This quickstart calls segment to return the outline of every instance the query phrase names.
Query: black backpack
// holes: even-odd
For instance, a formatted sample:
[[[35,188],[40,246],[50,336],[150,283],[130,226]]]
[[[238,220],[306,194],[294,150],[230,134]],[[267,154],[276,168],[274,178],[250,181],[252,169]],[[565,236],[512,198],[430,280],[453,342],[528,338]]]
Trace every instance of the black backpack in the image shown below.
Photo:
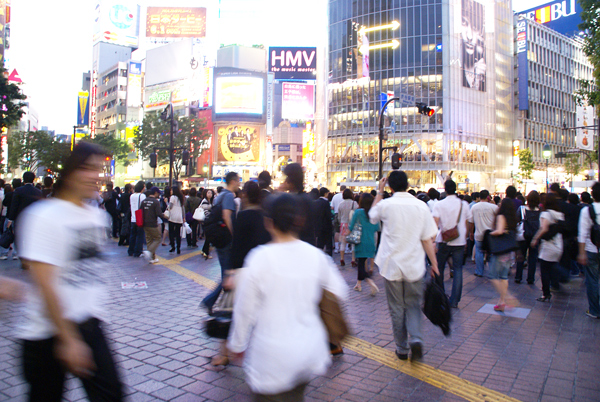
[[[571,231],[566,221],[564,220],[557,220],[556,223],[550,224],[548,231],[541,236],[541,239],[549,241],[551,240],[559,233],[563,235],[563,238],[569,235]]]
[[[593,205],[591,205],[587,208],[589,209],[589,214],[592,221],[592,226],[590,234],[591,240],[594,245],[598,248],[600,248],[600,226],[597,222],[595,209],[594,209]]]
[[[208,216],[206,216],[203,226],[204,232],[206,237],[206,241],[208,241],[217,248],[222,248],[228,245],[232,240],[232,235],[224,221],[222,215],[222,201],[219,204],[213,205]]]
[[[523,231],[525,239],[529,244],[539,229],[540,227],[540,216],[541,212],[539,210],[535,211],[524,209],[525,217],[523,221]]]
[[[450,306],[448,298],[443,289],[439,283],[440,277],[436,275],[436,278],[428,281],[425,288],[423,311],[426,316],[431,322],[431,323],[440,327],[446,337],[450,335],[450,323],[452,318]]]

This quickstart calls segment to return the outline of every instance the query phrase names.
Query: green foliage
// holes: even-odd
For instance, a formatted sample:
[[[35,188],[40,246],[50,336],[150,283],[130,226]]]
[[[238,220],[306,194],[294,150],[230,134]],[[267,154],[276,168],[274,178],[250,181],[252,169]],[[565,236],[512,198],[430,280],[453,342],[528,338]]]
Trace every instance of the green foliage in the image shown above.
[[[93,138],[86,136],[82,140],[102,146],[108,154],[112,155],[113,159],[124,166],[128,166],[130,162],[128,155],[131,151],[131,146],[127,142],[116,137],[109,133],[99,133]]]
[[[579,174],[582,169],[580,162],[580,154],[568,154],[565,160],[564,164],[565,172],[571,176],[571,181],[573,181],[574,177]]]
[[[533,170],[535,166],[533,160],[533,155],[531,149],[525,148],[527,149],[521,149],[518,154],[519,158],[519,167],[520,175],[522,179],[531,179]]]
[[[579,25],[579,29],[586,32],[585,37],[584,52],[588,57],[594,69],[592,81],[584,80],[580,80],[582,89],[576,92],[575,99],[581,105],[585,100],[592,106],[600,105],[600,52],[597,50],[600,49],[600,2],[597,0],[578,0],[582,8],[581,18],[583,22]]]
[[[70,153],[70,143],[61,142],[55,137],[44,131],[30,131],[28,132],[12,132],[8,137],[8,170],[14,170],[19,168],[25,171],[31,171],[35,172],[40,167],[44,167],[50,169],[51,173],[56,173],[60,170],[58,166],[64,164]]]
[[[167,150],[170,145],[170,122],[162,121],[159,117],[159,112],[146,114],[141,126],[137,129],[135,137],[133,141],[136,149],[140,151],[143,159],[149,159],[149,155],[153,153],[156,148],[164,148],[156,151],[157,155],[158,165],[169,164],[169,154]],[[205,120],[197,117],[177,117],[179,131],[174,135],[173,148],[178,148],[185,147],[190,153],[190,158],[197,158],[206,147],[209,136],[208,132],[205,128],[206,124]],[[175,180],[178,180],[182,168],[181,161],[181,149],[174,151],[174,164],[173,171]]]
[[[9,82],[5,75],[6,71],[0,63],[0,107],[2,111],[0,114],[0,129],[12,127],[18,123],[24,113],[22,109],[26,104],[20,101],[27,99],[26,97],[17,85]]]

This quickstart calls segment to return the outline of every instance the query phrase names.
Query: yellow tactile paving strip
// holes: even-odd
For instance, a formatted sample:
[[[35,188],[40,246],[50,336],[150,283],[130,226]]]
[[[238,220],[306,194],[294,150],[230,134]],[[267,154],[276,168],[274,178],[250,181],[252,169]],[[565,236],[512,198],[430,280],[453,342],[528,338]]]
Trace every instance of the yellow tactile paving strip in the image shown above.
[[[408,361],[401,361],[396,357],[394,352],[380,347],[350,335],[343,342],[344,348],[351,350],[369,359],[377,362],[448,392],[463,398],[468,401],[479,402],[519,402],[518,400],[498,392],[470,382],[459,377],[422,363],[412,363]],[[179,265],[180,262],[200,254],[200,250],[182,256],[167,260],[159,257],[160,264],[200,285],[212,290],[219,284]]]

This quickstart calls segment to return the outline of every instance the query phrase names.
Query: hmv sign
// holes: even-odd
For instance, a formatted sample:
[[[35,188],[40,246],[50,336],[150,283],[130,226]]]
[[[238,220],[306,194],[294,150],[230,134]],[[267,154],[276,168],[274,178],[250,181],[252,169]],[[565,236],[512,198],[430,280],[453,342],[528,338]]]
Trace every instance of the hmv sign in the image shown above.
[[[317,61],[316,47],[269,47],[269,72],[273,73],[275,79],[283,79],[316,80]]]

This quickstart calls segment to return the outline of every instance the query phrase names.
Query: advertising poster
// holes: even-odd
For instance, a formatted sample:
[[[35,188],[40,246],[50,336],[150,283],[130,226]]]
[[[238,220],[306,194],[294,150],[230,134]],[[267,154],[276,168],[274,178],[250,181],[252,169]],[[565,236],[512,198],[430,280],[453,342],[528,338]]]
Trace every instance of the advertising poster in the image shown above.
[[[156,7],[147,7],[146,37],[177,38],[204,38],[206,35],[206,8]]]
[[[527,21],[524,19],[520,19],[517,23],[517,52],[518,62],[519,94],[518,96],[519,110],[529,110],[529,102],[528,89],[529,87],[528,78],[527,41]]]
[[[127,107],[140,107],[142,102],[142,76],[141,72],[142,64],[143,63],[139,62],[130,61],[129,64],[128,78],[127,95]]]
[[[300,120],[305,121],[314,119],[314,85],[310,84],[300,84],[285,82],[282,85],[282,118],[290,120]]]
[[[587,103],[581,106],[579,104],[576,108],[577,127],[587,127],[582,129],[577,129],[577,137],[576,135],[577,148],[584,150],[594,150],[594,127],[586,128],[594,125],[594,108],[590,106]]]
[[[233,124],[222,126],[218,126],[217,130],[218,148],[217,162],[258,162],[260,155],[260,126],[241,123],[239,124]]]
[[[78,105],[77,126],[89,126],[89,93],[86,91],[80,91],[78,94]]]
[[[93,43],[104,42],[125,46],[137,48],[138,44],[139,26],[139,18],[138,7],[135,3],[126,1],[117,1],[103,0],[98,2],[95,8]]]
[[[545,25],[545,26],[562,34],[567,35],[576,34],[580,32],[578,25],[582,23],[581,14],[582,10],[581,6],[577,0],[554,0],[540,5],[535,8],[523,11],[518,14],[524,16],[529,19]]]
[[[262,115],[264,108],[264,79],[259,77],[245,76],[224,76],[216,78],[215,93],[215,114],[247,114]]]
[[[463,82],[463,87],[472,88],[484,92],[486,91],[486,62],[485,55],[486,51],[485,36],[485,9],[484,5],[473,0],[461,0],[461,42]]]

